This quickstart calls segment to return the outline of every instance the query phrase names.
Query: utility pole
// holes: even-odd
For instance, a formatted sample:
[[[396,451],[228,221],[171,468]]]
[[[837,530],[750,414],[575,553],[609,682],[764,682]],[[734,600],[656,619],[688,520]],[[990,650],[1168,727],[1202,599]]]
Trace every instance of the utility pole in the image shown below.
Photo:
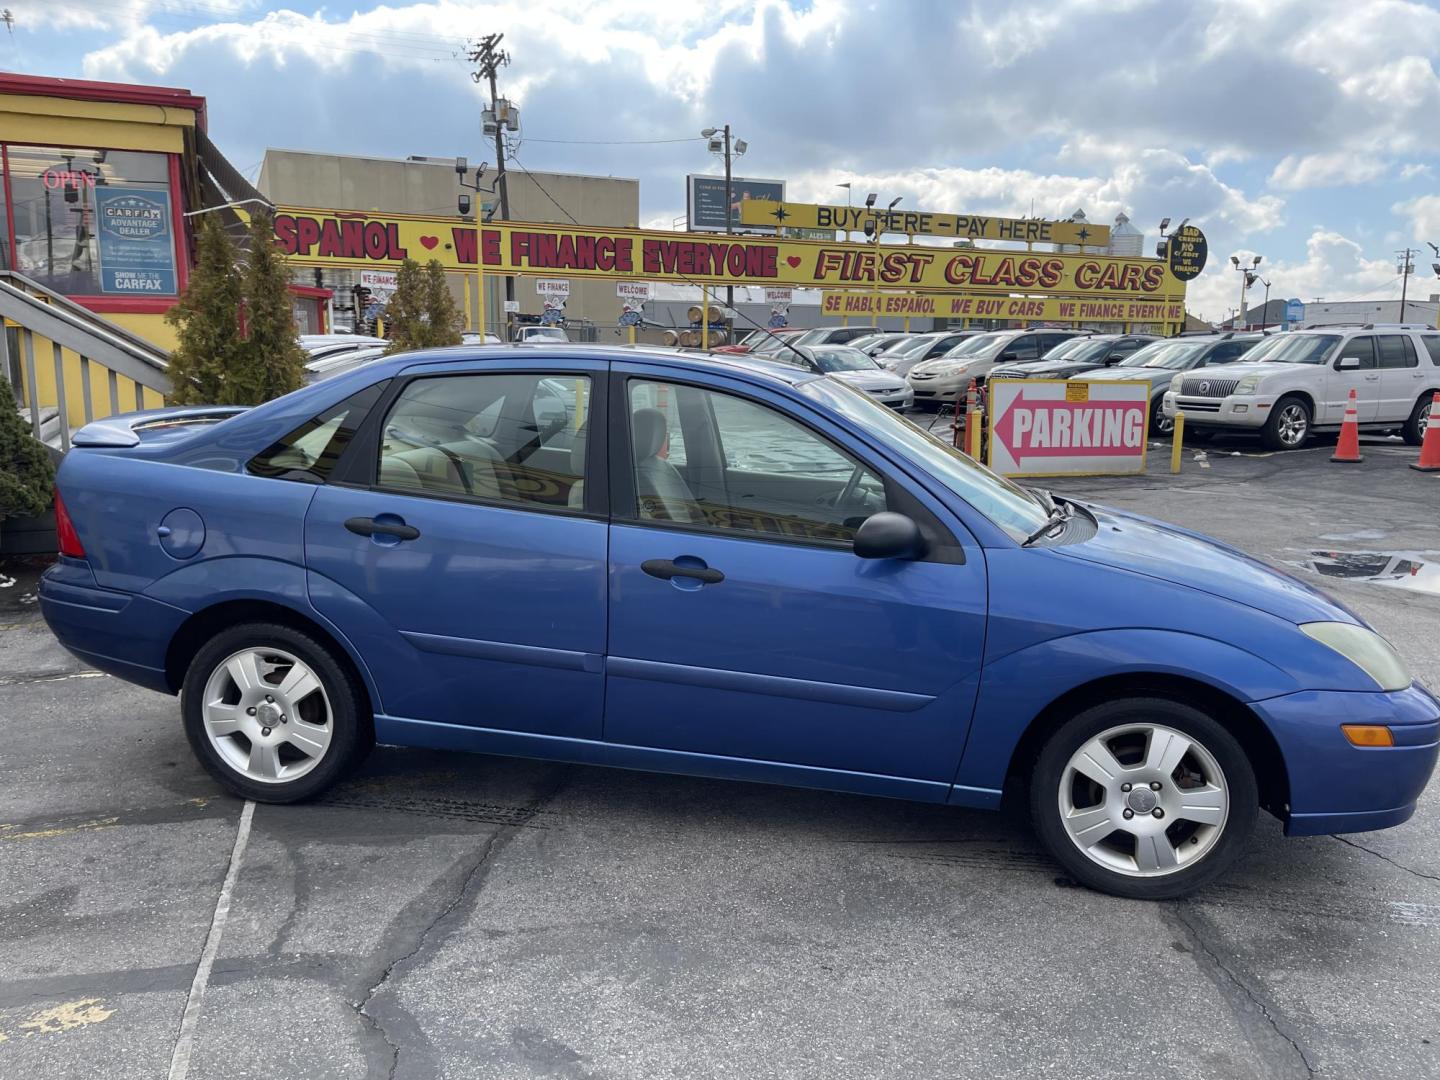
[[[1403,324],[1406,319],[1406,303],[1408,292],[1408,278],[1414,271],[1412,256],[1419,252],[1407,247],[1401,251],[1397,251],[1397,272],[1402,278],[1402,294],[1398,321]]]
[[[490,95],[490,111],[495,123],[494,141],[495,145],[500,218],[505,221],[510,220],[510,211],[504,137],[506,118],[501,116],[497,86],[497,72],[499,67],[510,65],[510,55],[498,48],[504,34],[490,34],[482,38],[478,46],[467,52],[468,59],[479,66],[472,74],[472,81],[488,80]],[[514,277],[506,275],[505,280],[506,301],[515,300]],[[482,215],[477,205],[477,261],[480,257],[480,232]]]

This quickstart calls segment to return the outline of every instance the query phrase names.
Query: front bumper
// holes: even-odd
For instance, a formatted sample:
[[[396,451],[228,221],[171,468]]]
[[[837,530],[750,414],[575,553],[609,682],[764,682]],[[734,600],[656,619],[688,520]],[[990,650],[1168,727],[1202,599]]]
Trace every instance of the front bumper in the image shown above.
[[[870,395],[875,401],[890,408],[901,410],[911,407],[914,403],[915,396],[912,390],[907,386],[901,390],[887,393],[874,393]]]
[[[951,376],[923,377],[917,378],[913,373],[909,378],[909,385],[916,401],[954,401],[967,391],[972,379],[983,382],[985,376],[967,374]]]
[[[1275,399],[1271,396],[1232,396],[1221,399],[1184,396],[1168,390],[1164,394],[1162,407],[1166,416],[1173,419],[1178,412],[1184,412],[1187,426],[1241,429],[1254,429],[1263,426],[1268,419]]]
[[[1306,691],[1251,703],[1280,745],[1288,773],[1290,797],[1285,822],[1286,835],[1298,836],[1367,831],[1395,826],[1409,819],[1435,768],[1440,749],[1440,702],[1417,683],[1406,690],[1391,692]],[[1362,748],[1351,745],[1340,729],[1340,724],[1383,724],[1391,729],[1396,744],[1392,747]]]

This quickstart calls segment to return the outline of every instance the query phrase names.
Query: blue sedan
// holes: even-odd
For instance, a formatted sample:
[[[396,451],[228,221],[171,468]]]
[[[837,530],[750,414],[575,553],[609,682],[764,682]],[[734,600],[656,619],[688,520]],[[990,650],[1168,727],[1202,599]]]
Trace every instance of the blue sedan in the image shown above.
[[[555,345],[531,349],[470,347],[388,357],[253,409],[171,409],[111,418],[83,428],[58,473],[56,507],[62,555],[41,583],[43,614],[62,643],[91,666],[179,698],[184,729],[198,759],[223,787],[255,801],[301,801],[333,785],[378,742],[807,786],[992,809],[1009,789],[1027,792],[1036,832],[1069,874],[1098,889],[1133,898],[1177,897],[1212,879],[1240,854],[1261,807],[1278,816],[1291,836],[1380,829],[1409,819],[1436,762],[1440,707],[1385,641],[1335,600],[1206,536],[1007,482],[846,384],[795,368],[672,352]]]

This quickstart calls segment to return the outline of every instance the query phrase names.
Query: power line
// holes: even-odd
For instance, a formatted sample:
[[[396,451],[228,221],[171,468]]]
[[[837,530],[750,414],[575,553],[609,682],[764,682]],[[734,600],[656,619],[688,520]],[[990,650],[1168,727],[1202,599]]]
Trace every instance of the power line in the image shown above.
[[[552,204],[574,224],[578,226],[580,222],[561,204],[550,193],[539,180],[519,159],[513,148],[510,154],[510,159],[540,190]]]
[[[684,143],[700,141],[706,141],[703,137],[695,136],[680,138],[658,139],[622,140],[577,140],[543,139],[526,136],[524,141],[538,143],[564,145],[600,145],[604,146],[621,145],[651,145]]]

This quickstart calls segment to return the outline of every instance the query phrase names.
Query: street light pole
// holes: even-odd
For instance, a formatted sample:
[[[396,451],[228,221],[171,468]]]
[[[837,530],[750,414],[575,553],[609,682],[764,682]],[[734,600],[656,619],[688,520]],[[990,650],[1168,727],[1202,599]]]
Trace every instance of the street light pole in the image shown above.
[[[1249,266],[1242,266],[1238,256],[1232,255],[1231,260],[1233,267],[1241,273],[1240,296],[1238,312],[1235,329],[1241,331],[1248,323],[1246,294],[1248,289],[1253,282],[1255,271],[1262,261],[1263,257],[1259,255],[1254,256]]]
[[[1268,298],[1271,285],[1271,281],[1262,279],[1262,283],[1265,287],[1265,292],[1264,305],[1262,308],[1262,330],[1268,328]]]
[[[732,225],[733,207],[732,198],[732,167],[731,144],[731,126],[727,123],[723,127],[725,182],[726,230],[727,236],[733,232]],[[734,312],[734,294],[733,285],[726,285],[726,301],[727,311]],[[709,313],[705,313],[707,320]]]

